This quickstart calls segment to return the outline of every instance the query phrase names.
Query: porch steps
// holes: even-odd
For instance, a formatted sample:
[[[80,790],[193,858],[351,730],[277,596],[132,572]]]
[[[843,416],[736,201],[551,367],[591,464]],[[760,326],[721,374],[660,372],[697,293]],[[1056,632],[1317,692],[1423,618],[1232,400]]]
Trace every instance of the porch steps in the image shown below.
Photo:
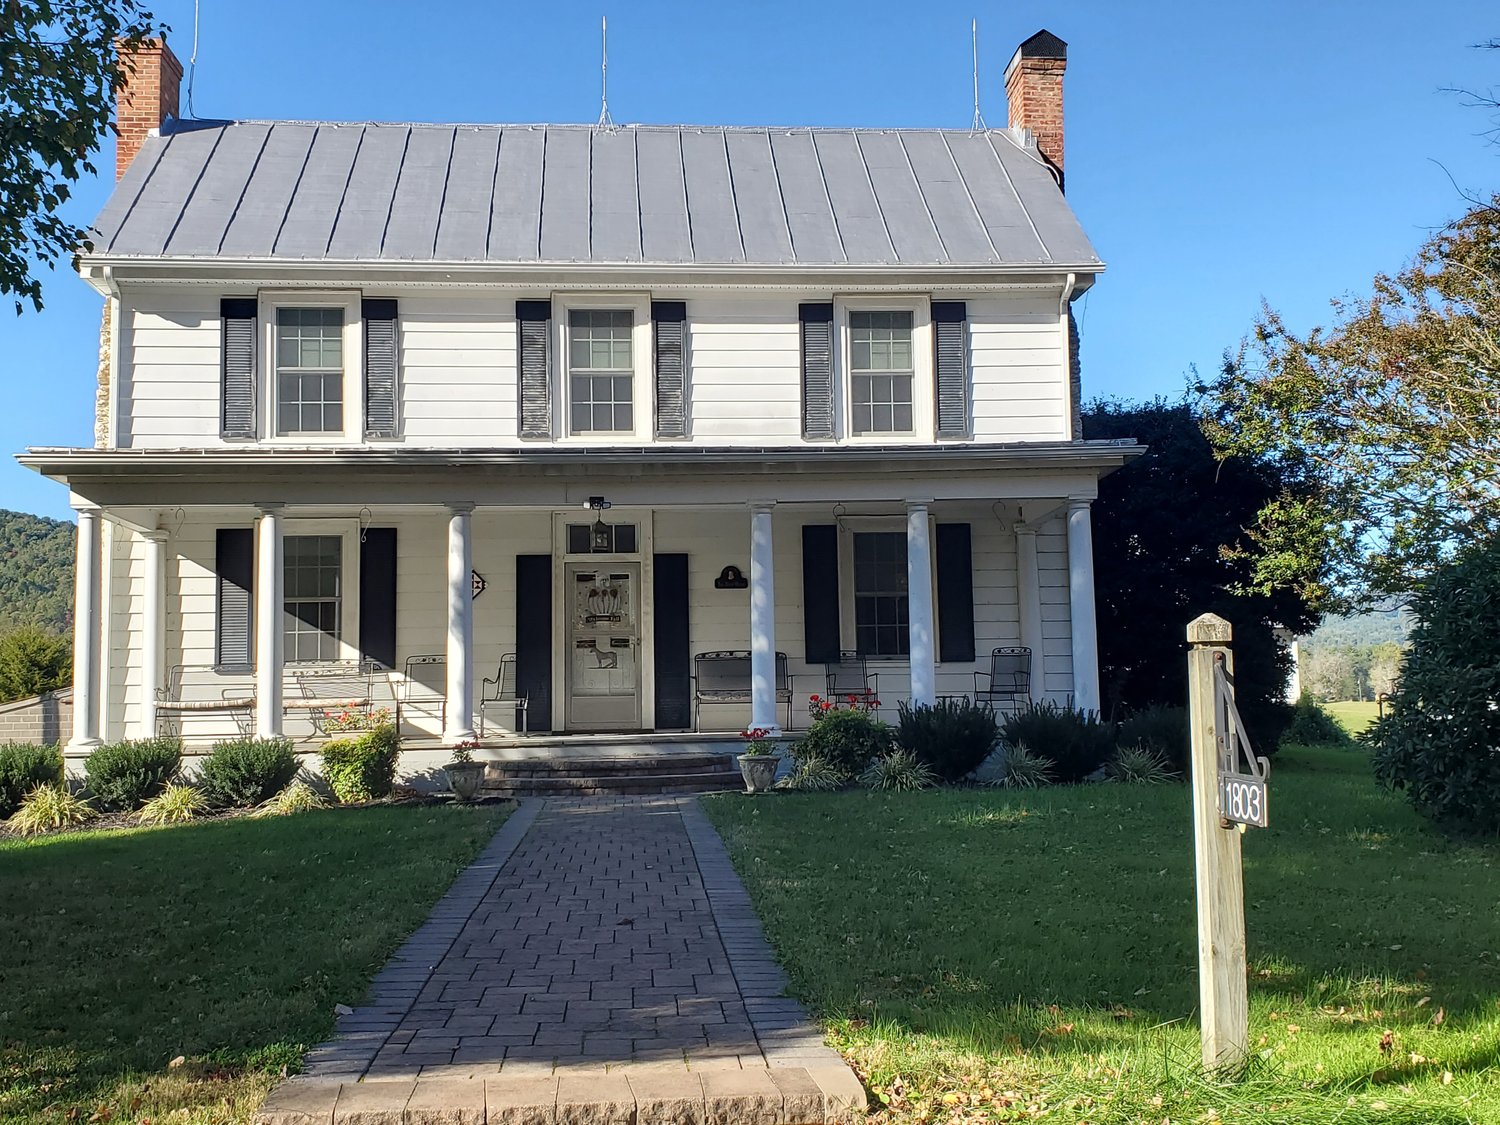
[[[708,753],[671,753],[651,755],[515,759],[488,762],[482,791],[487,795],[508,797],[549,796],[640,795],[721,791],[740,787],[742,780],[733,755]]]

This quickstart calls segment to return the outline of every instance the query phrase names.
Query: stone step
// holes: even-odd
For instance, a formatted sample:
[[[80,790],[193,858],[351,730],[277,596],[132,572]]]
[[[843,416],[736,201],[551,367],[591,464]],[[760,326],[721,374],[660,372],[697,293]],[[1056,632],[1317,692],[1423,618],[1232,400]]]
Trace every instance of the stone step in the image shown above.
[[[600,776],[576,776],[572,775],[520,777],[496,779],[488,775],[481,792],[488,796],[520,797],[541,796],[649,795],[679,793],[713,792],[739,788],[744,784],[738,768],[689,773],[619,774]]]
[[[441,1077],[353,1082],[305,1077],[287,1079],[271,1091],[254,1119],[257,1125],[333,1125],[337,1122],[357,1122],[361,1125],[452,1125],[461,1121],[497,1125],[616,1125],[621,1122],[706,1122],[725,1125],[851,1125],[866,1112],[866,1090],[846,1064],[801,1067],[690,1070],[686,1067],[623,1066],[573,1074],[561,1066],[551,1075]]]
[[[486,762],[486,781],[520,778],[565,776],[588,777],[638,775],[685,774],[703,772],[718,772],[734,768],[732,756],[710,753],[691,753],[648,756],[617,756],[586,758],[557,758],[553,757]]]

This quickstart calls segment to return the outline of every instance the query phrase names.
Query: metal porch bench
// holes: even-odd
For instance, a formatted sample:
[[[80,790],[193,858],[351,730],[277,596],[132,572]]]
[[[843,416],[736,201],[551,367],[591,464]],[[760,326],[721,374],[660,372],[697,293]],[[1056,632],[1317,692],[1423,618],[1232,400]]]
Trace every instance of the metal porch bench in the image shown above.
[[[744,704],[752,702],[752,653],[747,650],[702,652],[695,656],[693,677],[694,729],[701,729],[701,709],[703,705]],[[776,705],[785,705],[787,714],[787,729],[791,727],[791,708],[793,693],[785,653],[777,652],[775,656],[774,688]]]

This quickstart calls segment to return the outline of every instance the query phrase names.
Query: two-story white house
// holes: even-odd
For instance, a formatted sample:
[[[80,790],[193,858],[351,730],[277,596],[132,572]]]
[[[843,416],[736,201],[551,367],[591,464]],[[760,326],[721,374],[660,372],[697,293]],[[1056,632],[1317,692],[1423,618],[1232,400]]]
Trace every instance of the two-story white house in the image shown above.
[[[105,297],[95,447],[30,449],[20,460],[70,488],[78,517],[75,726],[68,753],[159,730],[164,709],[195,694],[202,710],[174,708],[169,720],[193,741],[233,732],[306,734],[296,670],[365,662],[404,701],[403,734],[432,744],[523,733],[728,731],[800,721],[828,666],[853,652],[876,672],[883,705],[970,693],[996,647],[1026,648],[1033,697],[1099,705],[1089,512],[1099,478],[1138,452],[1133,444],[1080,441],[1077,337],[1069,307],[1104,269],[1062,194],[1064,43],[1043,31],[1021,45],[1006,70],[1010,128],[987,130],[424,124],[181,120],[176,109],[180,65],[162,42],[139,50],[120,103],[119,177],[79,271]],[[706,705],[693,671],[705,652],[748,652],[745,700]]]

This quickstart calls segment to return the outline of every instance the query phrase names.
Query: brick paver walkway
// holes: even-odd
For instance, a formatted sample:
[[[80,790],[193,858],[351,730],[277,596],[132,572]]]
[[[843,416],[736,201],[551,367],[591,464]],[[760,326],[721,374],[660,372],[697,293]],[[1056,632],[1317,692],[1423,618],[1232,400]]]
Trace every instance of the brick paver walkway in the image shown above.
[[[513,1076],[664,1069],[692,1072],[747,1068],[842,1066],[797,1002],[781,996],[785,983],[721,842],[692,797],[526,801],[375,982],[371,1003],[340,1020],[338,1037],[309,1054],[309,1076],[355,1080]]]

